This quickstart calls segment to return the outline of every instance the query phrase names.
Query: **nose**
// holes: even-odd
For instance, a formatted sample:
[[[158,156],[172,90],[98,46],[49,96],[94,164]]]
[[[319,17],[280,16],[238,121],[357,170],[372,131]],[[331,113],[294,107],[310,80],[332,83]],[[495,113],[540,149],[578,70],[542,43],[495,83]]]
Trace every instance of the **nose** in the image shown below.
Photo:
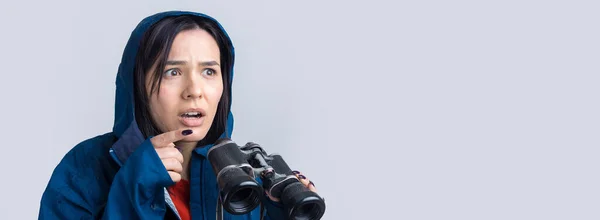
[[[184,99],[190,99],[201,98],[203,94],[202,88],[203,90],[202,80],[198,80],[193,77],[187,79],[186,87],[182,95]]]

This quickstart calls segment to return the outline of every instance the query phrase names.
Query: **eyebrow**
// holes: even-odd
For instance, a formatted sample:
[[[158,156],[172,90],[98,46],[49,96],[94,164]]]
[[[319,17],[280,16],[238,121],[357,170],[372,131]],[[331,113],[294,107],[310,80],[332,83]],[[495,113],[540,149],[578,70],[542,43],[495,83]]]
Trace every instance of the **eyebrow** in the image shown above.
[[[166,65],[183,65],[187,64],[187,61],[173,60],[168,60],[166,63]],[[202,61],[204,62],[199,62],[199,65],[204,66],[220,66],[220,64],[218,62],[214,61]]]

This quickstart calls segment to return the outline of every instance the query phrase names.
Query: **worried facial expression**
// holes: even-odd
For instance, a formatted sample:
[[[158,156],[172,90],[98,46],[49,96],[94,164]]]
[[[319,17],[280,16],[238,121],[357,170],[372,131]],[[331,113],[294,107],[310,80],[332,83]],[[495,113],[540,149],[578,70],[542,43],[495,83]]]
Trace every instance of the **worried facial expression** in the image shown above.
[[[176,35],[169,53],[166,65],[162,72],[162,80],[159,93],[149,94],[150,110],[154,122],[162,132],[166,132],[183,128],[193,129],[193,134],[185,138],[184,141],[198,141],[204,138],[208,132],[215,117],[223,91],[223,83],[220,65],[220,53],[218,45],[212,36],[204,30],[194,29],[180,32]],[[147,91],[150,91],[151,77],[146,77]]]

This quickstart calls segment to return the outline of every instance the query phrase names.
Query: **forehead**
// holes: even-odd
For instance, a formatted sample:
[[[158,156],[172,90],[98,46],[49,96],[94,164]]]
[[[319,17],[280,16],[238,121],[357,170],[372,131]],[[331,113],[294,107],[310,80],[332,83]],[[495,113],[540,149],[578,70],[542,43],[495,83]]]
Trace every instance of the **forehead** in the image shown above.
[[[216,60],[220,57],[219,48],[215,40],[207,31],[200,29],[193,29],[189,30],[183,31],[177,34],[174,40],[169,53],[169,59],[176,59],[178,58],[183,59],[188,59],[192,58],[197,59],[209,59]]]

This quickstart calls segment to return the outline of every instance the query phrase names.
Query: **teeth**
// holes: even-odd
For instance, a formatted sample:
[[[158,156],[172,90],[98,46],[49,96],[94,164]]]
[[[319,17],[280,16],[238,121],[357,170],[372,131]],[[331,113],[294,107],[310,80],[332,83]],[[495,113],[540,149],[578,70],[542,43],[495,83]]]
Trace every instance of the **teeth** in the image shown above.
[[[183,115],[188,116],[193,116],[191,117],[195,116],[199,116],[201,114],[198,112],[188,112]]]

